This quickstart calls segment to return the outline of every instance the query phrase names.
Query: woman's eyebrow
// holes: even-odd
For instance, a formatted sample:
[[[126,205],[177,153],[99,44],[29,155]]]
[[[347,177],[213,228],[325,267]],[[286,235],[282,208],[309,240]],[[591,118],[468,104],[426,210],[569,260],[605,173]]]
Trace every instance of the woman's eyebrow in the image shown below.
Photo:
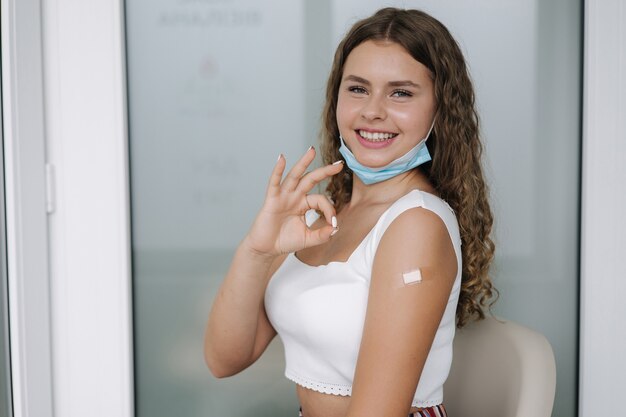
[[[399,81],[391,81],[386,84],[392,87],[409,87],[420,88],[420,85],[410,80],[403,80]],[[351,81],[366,85],[372,85],[369,81],[361,77],[354,75],[347,75],[344,79],[344,81]]]
[[[409,80],[403,80],[401,81],[392,81],[388,83],[389,86],[396,87],[411,87],[420,88],[420,85]]]
[[[352,81],[363,84],[368,85],[372,84],[367,80],[363,78],[359,77],[355,75],[347,75],[344,79],[344,81]]]

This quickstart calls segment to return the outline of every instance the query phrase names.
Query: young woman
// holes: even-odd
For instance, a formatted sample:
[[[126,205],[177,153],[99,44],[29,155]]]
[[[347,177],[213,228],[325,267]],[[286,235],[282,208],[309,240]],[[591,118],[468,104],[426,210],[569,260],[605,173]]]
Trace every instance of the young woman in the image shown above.
[[[278,332],[285,346],[287,377],[295,382],[304,417],[343,417],[444,416],[443,387],[451,365],[454,329],[475,318],[483,318],[483,307],[492,297],[492,285],[487,274],[495,249],[490,236],[492,217],[481,167],[481,146],[472,85],[459,47],[443,24],[421,11],[386,8],[355,24],[337,49],[328,83],[323,119],[322,150],[325,166],[306,173],[317,152],[312,146],[283,178],[286,162],[281,154],[271,175],[263,207],[237,251],[211,311],[206,332],[205,355],[208,366],[217,378],[236,374],[255,362]],[[309,193],[323,180],[328,180],[327,196]],[[313,209],[322,215],[306,224]]]

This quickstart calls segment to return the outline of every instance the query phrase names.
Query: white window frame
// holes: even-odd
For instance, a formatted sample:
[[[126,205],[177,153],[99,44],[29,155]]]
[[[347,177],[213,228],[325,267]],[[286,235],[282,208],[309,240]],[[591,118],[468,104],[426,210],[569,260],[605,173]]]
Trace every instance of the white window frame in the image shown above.
[[[104,416],[129,417],[134,416],[128,143],[127,137],[123,1],[9,0],[2,2],[3,113],[4,119],[8,254],[14,411],[16,417],[62,417]],[[579,416],[617,414],[626,365],[626,329],[621,320],[626,314],[621,298],[626,291],[626,267],[621,258],[626,252],[626,222],[620,221],[626,202],[624,160],[626,156],[626,30],[626,6],[622,0],[585,0],[581,243],[580,388]]]
[[[626,304],[622,301],[626,290],[626,221],[624,221],[626,201],[626,3],[622,0],[586,0],[585,5],[583,120],[581,240],[581,275],[579,401],[579,415],[584,417],[598,415],[618,415],[623,412],[619,399],[626,385],[626,327],[623,320],[626,315]]]
[[[127,122],[125,72],[124,4],[122,0],[44,0],[42,4],[43,19],[44,71],[47,159],[54,182],[53,213],[49,215],[50,245],[50,273],[52,278],[54,415],[65,417],[101,416],[130,417],[134,415],[131,254]]]

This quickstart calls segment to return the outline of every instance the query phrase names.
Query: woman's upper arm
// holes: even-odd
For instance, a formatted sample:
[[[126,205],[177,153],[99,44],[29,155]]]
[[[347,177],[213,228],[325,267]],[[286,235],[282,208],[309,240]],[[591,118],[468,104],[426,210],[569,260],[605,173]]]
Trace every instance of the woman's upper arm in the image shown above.
[[[256,331],[254,337],[253,345],[250,351],[250,355],[246,362],[240,368],[227,376],[230,376],[240,372],[247,368],[256,362],[267,348],[276,335],[277,333],[268,318],[265,308],[264,297],[260,300]],[[268,273],[268,282],[271,277],[284,261],[287,256],[279,256],[272,264]]]
[[[250,365],[258,359],[266,349],[277,333],[270,322],[265,311],[264,304],[263,302],[260,307],[259,318],[253,351]]]
[[[353,384],[352,395],[348,416],[406,416],[415,392],[425,362],[447,304],[457,272],[457,259],[447,228],[439,216],[425,208],[412,208],[399,215],[391,224],[381,239],[374,260],[363,334]],[[403,274],[419,270],[422,278],[419,283],[405,284]]]
[[[268,318],[265,308],[264,298],[260,302],[257,329],[250,365],[255,362],[263,353],[276,335],[277,333]],[[272,264],[268,273],[268,279],[266,285],[274,274],[286,259],[285,254],[277,258]]]

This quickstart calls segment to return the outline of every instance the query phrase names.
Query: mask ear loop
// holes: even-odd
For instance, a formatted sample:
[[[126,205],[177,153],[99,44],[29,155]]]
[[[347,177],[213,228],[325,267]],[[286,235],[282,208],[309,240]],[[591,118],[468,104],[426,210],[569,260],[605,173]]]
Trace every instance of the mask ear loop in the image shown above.
[[[428,149],[427,142],[434,128],[435,123],[437,119],[437,115],[435,115],[432,122],[430,127],[425,137],[420,142],[421,144],[422,142],[425,149],[429,156],[430,156],[429,150]]]
[[[437,118],[437,116],[435,116],[427,133],[425,137],[424,136],[424,141],[427,141],[429,138],[431,133],[434,128],[435,123]]]

